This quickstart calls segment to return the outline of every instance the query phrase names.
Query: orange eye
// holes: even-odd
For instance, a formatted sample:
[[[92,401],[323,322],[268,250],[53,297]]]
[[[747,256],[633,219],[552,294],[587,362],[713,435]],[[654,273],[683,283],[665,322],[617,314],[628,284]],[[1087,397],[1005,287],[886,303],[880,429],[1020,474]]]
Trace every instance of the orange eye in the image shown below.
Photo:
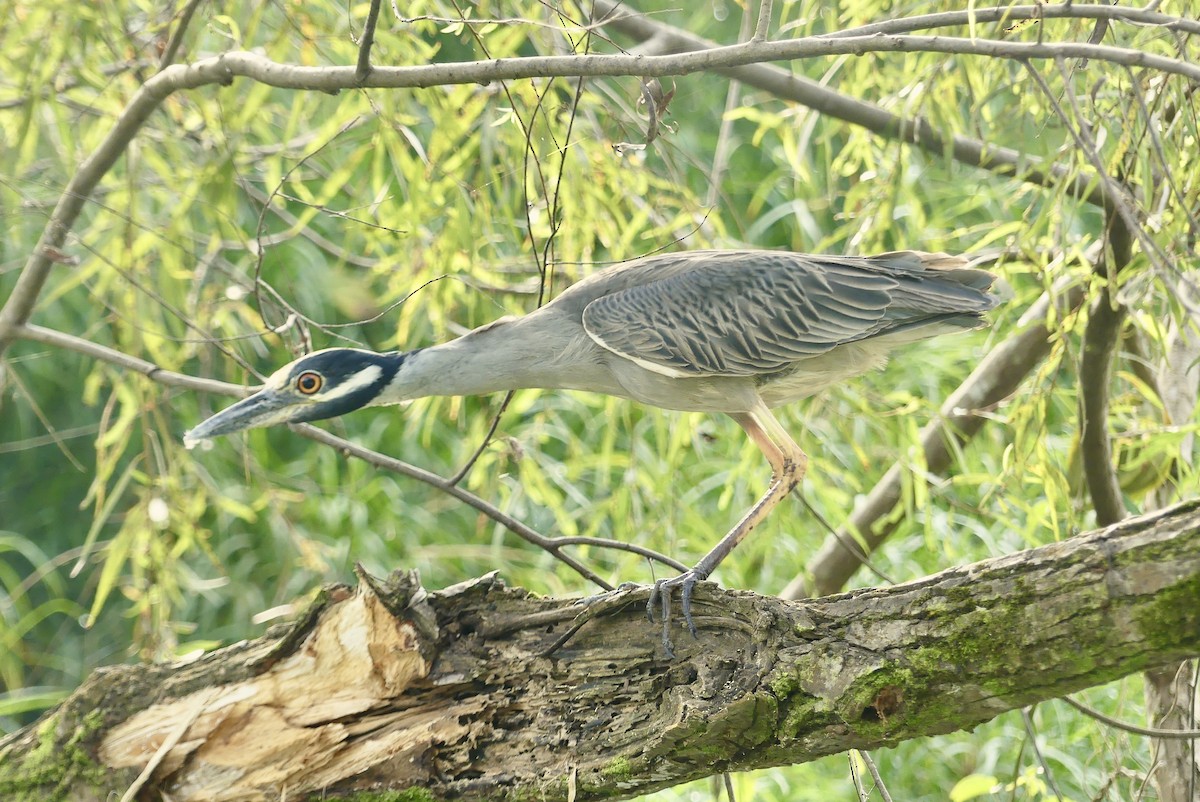
[[[321,375],[315,372],[307,371],[298,376],[295,381],[296,387],[299,392],[305,395],[312,395],[318,392],[323,386],[323,379]]]

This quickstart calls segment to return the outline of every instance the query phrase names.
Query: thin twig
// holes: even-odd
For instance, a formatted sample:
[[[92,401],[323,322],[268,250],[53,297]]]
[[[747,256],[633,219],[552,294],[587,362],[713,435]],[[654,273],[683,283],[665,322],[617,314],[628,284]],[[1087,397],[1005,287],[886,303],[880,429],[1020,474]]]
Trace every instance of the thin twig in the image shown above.
[[[708,207],[714,207],[721,190],[721,184],[727,165],[733,142],[732,135],[734,124],[732,113],[740,103],[741,93],[741,83],[736,79],[730,79],[726,94],[725,106],[712,156],[712,166],[709,173],[708,191],[703,204]],[[742,15],[742,27],[739,33],[739,40],[743,41],[757,35],[757,29],[752,33],[750,27],[751,19],[748,6]],[[770,0],[763,0],[760,10],[759,23],[762,24],[762,13],[765,8],[769,16]]]
[[[831,538],[854,562],[856,568],[860,566],[864,568],[878,579],[887,584],[897,584],[895,580],[872,563],[870,559],[870,551],[866,550],[857,538],[853,536],[852,532],[836,529],[832,526],[828,520],[808,499],[802,490],[799,494],[799,500],[827,534],[827,543]],[[791,596],[785,594],[785,598],[800,598]],[[821,586],[821,582],[817,582],[817,587]]]
[[[526,196],[525,210],[528,234],[540,276],[537,298],[538,308],[544,304],[549,293],[551,280],[550,269],[554,253],[553,248],[560,226],[559,213],[562,182],[566,167],[566,158],[583,92],[584,79],[581,75],[576,84],[574,97],[562,145],[558,147],[559,167],[552,192],[548,190],[540,161],[534,159],[538,177],[546,198],[550,230],[541,248],[541,258],[537,259],[538,249],[534,236],[535,227],[529,218],[531,206]],[[487,433],[469,458],[448,481],[450,485],[457,485],[466,477],[490,443],[515,393],[510,391],[505,394],[493,416]],[[533,126],[549,92],[549,86],[542,92],[527,125],[518,111],[514,100],[505,83],[504,90],[525,135],[524,167],[527,174],[530,156],[533,152]],[[592,25],[589,19],[584,39],[584,53],[590,48]],[[483,51],[487,52],[484,41],[472,27],[472,34]],[[529,182],[522,182],[527,194]],[[543,115],[549,125],[551,120]]]
[[[239,385],[216,380],[195,377],[163,369],[153,363],[70,334],[32,324],[25,323],[16,330],[17,338],[62,348],[144,375],[159,384],[202,392],[230,396],[245,396],[245,388]]]
[[[1169,273],[1169,260],[1158,245],[1146,232],[1137,212],[1136,200],[1125,184],[1109,175],[1096,143],[1090,132],[1090,126],[1084,117],[1072,86],[1070,73],[1061,57],[1056,57],[1054,61],[1063,80],[1064,94],[1072,110],[1076,124],[1072,123],[1046,81],[1030,62],[1023,62],[1026,69],[1033,77],[1055,113],[1064,124],[1077,146],[1092,166],[1099,181],[1108,188],[1109,203],[1104,206],[1106,211],[1115,211],[1120,217],[1131,236],[1136,237],[1145,255],[1161,274]]]
[[[1200,238],[1200,224],[1176,178],[1178,167],[1166,156],[1159,128],[1165,128],[1173,120],[1178,109],[1171,106],[1163,118],[1157,118],[1152,112],[1141,88],[1136,74],[1131,68],[1125,68],[1131,84],[1131,92],[1137,101],[1144,123],[1144,132],[1148,135],[1152,150],[1159,162],[1158,181],[1165,181],[1171,193],[1178,203],[1177,209],[1183,214],[1188,222],[1188,229],[1193,238]]]
[[[560,214],[561,210],[560,206],[563,177],[566,171],[566,162],[580,108],[582,103],[585,77],[579,76],[577,80],[564,135],[563,143],[558,147],[559,165],[555,178],[554,187],[548,199],[550,232],[543,245],[542,254],[542,263],[546,271],[545,279],[539,288],[538,307],[543,304],[552,288],[553,276],[551,272],[554,259],[554,248],[561,225]],[[593,23],[595,19],[595,6],[590,9],[583,44],[584,56],[590,52],[593,34]]]
[[[522,189],[524,196],[523,210],[526,222],[525,229],[539,276],[537,306],[541,306],[547,293],[548,277],[548,264],[544,250],[540,259],[535,234],[536,228],[531,216],[533,206],[529,198],[529,176],[530,158],[533,153],[533,128],[544,99],[548,93],[549,86],[539,97],[527,123],[507,83],[502,81],[501,85],[513,114],[522,128],[524,143],[522,163]],[[514,395],[514,391],[507,391],[493,414],[487,432],[470,456],[448,481],[452,485],[457,485],[467,476],[489,445]],[[467,27],[483,55],[491,57],[484,39],[474,27]],[[544,196],[548,196],[547,185],[540,161],[534,158],[533,163]],[[546,243],[547,248],[551,247],[557,229],[553,213],[549,222],[551,231]],[[459,12],[461,22],[467,22],[467,16],[456,2],[455,7]]]
[[[852,749],[847,753],[852,781],[860,802],[869,802],[869,795],[862,782],[858,769],[856,758],[859,752]]]
[[[528,542],[550,553],[605,590],[613,590],[612,586],[577,560],[561,552],[564,547],[575,545],[588,545],[632,553],[664,564],[682,572],[687,567],[667,556],[637,544],[602,538],[578,536],[554,537],[543,535],[522,522],[508,515],[490,503],[435,474],[413,465],[364,447],[309,424],[299,424],[291,428],[306,437],[333,447],[346,454],[360,458],[372,465],[404,475],[430,485],[465,503]]]
[[[1108,209],[1107,246],[1098,263],[1105,277],[1105,281],[1091,307],[1083,339],[1079,369],[1080,385],[1080,448],[1086,483],[1098,521],[1103,525],[1115,523],[1127,515],[1112,458],[1111,442],[1108,431],[1108,397],[1114,358],[1126,312],[1117,299],[1116,275],[1128,263],[1131,256],[1131,234],[1146,239],[1124,188],[1108,174],[1097,153],[1070,85],[1070,76],[1059,61],[1059,69],[1064,81],[1064,88],[1076,118],[1072,121],[1039,71],[1026,62],[1026,67],[1057,116],[1069,130],[1078,147],[1086,153],[1101,179],[1110,189],[1109,197],[1114,201]]]
[[[766,41],[771,19],[773,0],[760,0],[759,12],[757,18],[755,29],[750,41],[757,42],[761,42]]]
[[[270,203],[272,198],[279,197],[317,209],[328,215],[350,221],[356,225],[377,228],[393,234],[404,234],[405,230],[378,225],[370,221],[352,217],[333,209],[282,193],[277,189],[269,194],[245,179],[237,178],[238,186],[254,200],[262,205],[287,225],[287,229],[276,234],[256,237],[257,246],[241,240],[228,240],[231,244],[235,243],[240,247],[252,247],[265,248],[301,236],[339,260],[357,267],[372,268],[379,264],[380,259],[362,256],[324,237],[284,206]]]
[[[865,763],[882,798],[883,802],[894,802],[883,781],[880,773],[875,763],[869,753],[865,751],[860,751],[859,754]]]
[[[728,165],[729,157],[732,150],[734,121],[732,113],[740,102],[741,96],[741,83],[736,79],[730,79],[726,95],[726,102],[713,152],[711,169],[709,175],[709,186],[704,202],[705,207],[714,207],[721,193],[721,184]]]
[[[161,57],[159,64],[160,71],[173,63],[196,10],[203,0],[189,0],[181,12],[177,23],[170,40]]]
[[[1030,739],[1028,730],[1025,735],[1021,740],[1018,751],[1013,762],[1012,776],[1018,776],[1023,761],[1025,748]],[[1015,802],[1017,793],[1019,787],[1018,783],[1014,782],[1010,784],[1011,790],[1009,802]]]
[[[1200,33],[1200,20],[1158,13],[1148,7],[1142,9],[1100,4],[1048,3],[1044,5],[1004,6],[935,13],[882,21],[822,34],[821,38],[846,38],[872,36],[879,34],[900,34],[920,30],[971,25],[972,20],[976,24],[1058,19],[1089,19],[1113,21],[1143,26],[1152,26],[1188,33]]]
[[[1064,696],[1059,699],[1087,716],[1116,729],[1135,734],[1153,738],[1187,740],[1193,740],[1200,739],[1200,729],[1184,729],[1180,730],[1145,727],[1129,723],[1109,716],[1068,696]]]
[[[1161,270],[1165,269],[1160,260],[1165,260],[1166,256],[1154,241],[1147,235],[1139,217],[1137,202],[1130,188],[1123,182],[1109,175],[1099,147],[1091,133],[1093,125],[1085,118],[1072,83],[1072,74],[1061,57],[1053,61],[1063,81],[1063,92],[1072,111],[1075,124],[1066,116],[1044,80],[1038,76],[1039,85],[1075,142],[1077,147],[1090,162],[1098,177],[1112,188],[1113,207],[1120,216],[1130,235],[1136,236],[1146,255]],[[1027,62],[1026,69],[1036,73]]]
[[[66,443],[65,439],[38,404],[36,394],[29,389],[12,366],[8,366],[7,371],[0,371],[0,389],[9,382],[13,384],[19,397],[23,397],[31,411],[46,431],[47,435],[63,455],[78,472],[86,474],[88,470],[74,454]],[[7,443],[0,447],[0,453],[10,449]]]
[[[400,460],[377,452],[309,424],[295,424],[290,427],[300,435],[332,447],[345,455],[358,457],[372,465],[419,480],[434,487],[477,510],[519,537],[549,553],[572,568],[593,583],[606,590],[612,590],[613,586],[581,562],[562,551],[552,538],[545,536],[481,498],[458,486],[447,484],[444,479],[436,474]]]
[[[1036,734],[1030,713],[1031,708],[1022,708],[1021,712],[1024,725],[1031,746],[1042,770],[1045,780],[1059,802],[1064,802],[1064,798],[1056,783],[1052,772],[1037,742]]]
[[[382,0],[371,0],[371,4],[363,33],[360,40],[358,55],[355,73],[357,81],[363,83],[372,70],[370,58]]]
[[[498,428],[503,415],[516,392],[509,390],[504,396],[499,406],[493,414],[490,423],[489,428],[471,455],[458,470],[446,480],[449,485],[457,485],[466,477],[491,442]]]
[[[278,194],[294,173],[345,133],[358,125],[362,117],[356,117],[339,127],[338,131],[309,151],[288,168],[262,204],[255,229],[254,252],[256,258],[252,282],[255,305],[264,324],[268,329],[277,330],[279,323],[274,326],[268,321],[261,293],[262,288],[270,289],[275,301],[298,319],[304,318],[261,278],[267,249],[264,245],[263,239],[268,211]],[[306,330],[302,330],[302,336],[306,343],[309,339]]]
[[[559,536],[548,539],[557,546],[581,545],[589,545],[632,553],[663,564],[680,571],[686,571],[689,566],[649,548],[636,544],[599,537],[583,536]]]

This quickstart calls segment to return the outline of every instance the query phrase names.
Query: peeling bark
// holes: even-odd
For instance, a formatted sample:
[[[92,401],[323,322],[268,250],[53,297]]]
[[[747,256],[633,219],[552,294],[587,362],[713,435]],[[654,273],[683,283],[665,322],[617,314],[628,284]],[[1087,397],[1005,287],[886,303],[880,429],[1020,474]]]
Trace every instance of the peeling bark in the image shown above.
[[[628,797],[718,772],[798,763],[851,748],[867,749],[977,725],[1002,712],[1200,654],[1200,501],[1041,548],[954,569],[903,585],[795,603],[701,584],[694,599],[700,639],[676,631],[677,660],[668,660],[643,614],[646,589],[620,590],[557,651],[546,653],[571,627],[580,605],[505,587],[494,575],[428,595],[410,572],[398,572],[384,583],[361,574],[359,588],[331,587],[301,621],[259,639],[210,653],[189,664],[99,669],[69,700],[32,727],[0,743],[0,799],[102,800],[125,791],[141,775],[141,798],[184,800],[417,799],[599,799]]]

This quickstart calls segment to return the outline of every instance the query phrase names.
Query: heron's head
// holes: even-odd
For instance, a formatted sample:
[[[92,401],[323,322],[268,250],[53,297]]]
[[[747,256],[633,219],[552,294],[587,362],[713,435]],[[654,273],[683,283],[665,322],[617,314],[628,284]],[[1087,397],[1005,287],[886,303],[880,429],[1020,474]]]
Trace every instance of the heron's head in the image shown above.
[[[283,367],[270,376],[259,391],[214,415],[184,434],[185,445],[190,448],[209,438],[248,429],[287,423],[307,422],[334,417],[376,403],[395,376],[404,358],[402,354],[383,354],[348,348],[334,348],[311,353]]]

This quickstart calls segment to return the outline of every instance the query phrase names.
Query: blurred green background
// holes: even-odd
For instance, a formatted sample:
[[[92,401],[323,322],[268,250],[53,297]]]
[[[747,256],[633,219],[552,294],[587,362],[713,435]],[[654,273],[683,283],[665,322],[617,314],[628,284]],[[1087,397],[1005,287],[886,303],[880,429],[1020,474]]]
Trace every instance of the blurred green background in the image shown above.
[[[351,343],[378,350],[424,346],[536,304],[542,271],[551,295],[601,265],[663,249],[744,246],[862,254],[903,247],[991,255],[1014,291],[989,330],[922,343],[897,355],[887,368],[780,413],[812,460],[803,495],[835,527],[895,460],[907,469],[901,527],[873,562],[897,582],[1068,536],[1093,524],[1071,467],[1077,427],[1075,373],[1083,315],[1058,318],[1052,356],[1000,407],[946,476],[926,473],[915,435],[992,344],[1011,334],[1022,311],[1057,278],[1093,279],[1079,254],[1103,235],[1103,214],[1066,194],[966,167],[703,72],[663,82],[674,91],[659,138],[644,149],[646,121],[637,79],[542,80],[397,91],[295,92],[244,81],[170,96],[88,203],[32,320],[180,371],[250,385],[302,350]],[[498,569],[507,582],[550,595],[586,594],[594,589],[555,560],[435,489],[343,457],[284,430],[259,431],[187,453],[179,435],[228,400],[174,389],[68,351],[20,341],[0,364],[0,733],[18,728],[79,684],[93,667],[130,660],[162,660],[256,635],[326,582],[347,580],[356,561],[377,573],[413,566],[432,589]],[[545,534],[586,534],[644,544],[691,564],[754,501],[770,477],[766,462],[731,420],[659,411],[596,395],[518,392],[464,486]],[[170,10],[144,0],[82,4],[7,2],[0,60],[0,299],[7,296],[64,186],[150,75],[172,29]],[[904,115],[925,114],[943,135],[962,133],[1082,170],[1089,166],[1022,67],[1010,62],[902,53],[796,61],[783,67]],[[383,9],[375,63],[394,65],[565,52],[615,52],[617,44],[534,2],[474,3],[472,17],[536,19],[540,24],[459,25],[454,2],[408,2],[406,24]],[[912,742],[874,753],[894,798],[915,801],[973,797],[1052,799],[1017,712],[968,732]],[[183,61],[241,48],[304,66],[353,64],[365,5],[284,2],[201,7],[184,40]],[[481,443],[501,398],[434,398],[330,421],[332,431],[445,476],[454,473]],[[1065,798],[1132,799],[1153,759],[1145,740],[1103,727],[1056,702],[1033,711],[1036,739]],[[1148,388],[1123,366],[1114,384],[1111,424],[1130,501],[1197,485],[1195,468],[1162,469],[1195,422],[1169,421]],[[720,568],[722,585],[776,594],[803,569],[827,533],[793,498]],[[1135,74],[1097,62],[1070,76],[1088,96],[1106,164],[1149,193],[1156,168],[1128,91]],[[739,799],[852,799],[846,755],[806,765],[735,776]],[[961,4],[870,0],[834,4],[776,2],[776,29],[795,37]],[[721,42],[737,42],[745,10],[734,2],[644,3],[655,19]],[[1135,329],[1155,360],[1176,305],[1138,256],[1125,283],[1136,296]],[[613,583],[653,579],[647,563],[624,552],[582,547],[574,552]],[[1184,177],[1197,171],[1194,114],[1156,134]],[[1107,713],[1142,721],[1139,677],[1084,694]],[[1172,253],[1186,253],[1186,217],[1168,205],[1151,236]],[[1162,32],[1124,27],[1112,35],[1123,46],[1170,50]],[[712,798],[710,784],[702,782],[654,795],[661,800]],[[1046,31],[1084,38],[1092,23],[1056,22]],[[1186,202],[1196,204],[1195,180],[1181,181]]]

